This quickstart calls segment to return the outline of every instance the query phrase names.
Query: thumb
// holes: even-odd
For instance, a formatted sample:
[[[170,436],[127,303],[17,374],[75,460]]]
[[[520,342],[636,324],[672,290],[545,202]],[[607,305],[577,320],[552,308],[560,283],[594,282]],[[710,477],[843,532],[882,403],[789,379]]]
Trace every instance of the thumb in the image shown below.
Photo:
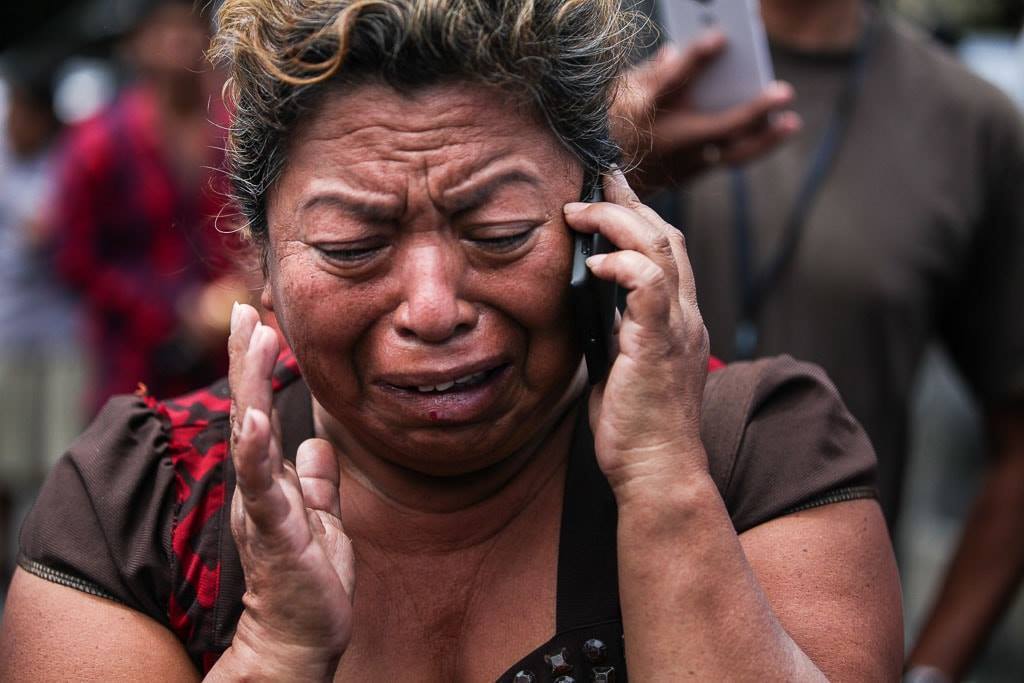
[[[324,551],[347,593],[351,597],[354,590],[355,575],[353,546],[344,531],[341,516],[340,483],[340,468],[337,453],[328,441],[314,437],[301,443],[296,454],[296,469],[304,501],[312,528],[317,530]]]
[[[328,560],[336,573],[350,599],[353,597],[355,588],[355,563],[353,546],[350,539],[343,531],[339,518],[328,516],[321,513],[320,518],[325,526],[325,532],[321,539],[321,543]]]
[[[709,63],[725,48],[725,36],[719,32],[710,32],[683,49],[671,43],[662,47],[653,59],[638,68],[635,74],[637,87],[641,88],[652,102],[659,102],[676,95],[704,70]]]
[[[305,506],[311,509],[320,511],[341,519],[340,486],[340,469],[336,452],[329,442],[323,439],[313,438],[302,442],[296,452],[296,470],[299,480]]]

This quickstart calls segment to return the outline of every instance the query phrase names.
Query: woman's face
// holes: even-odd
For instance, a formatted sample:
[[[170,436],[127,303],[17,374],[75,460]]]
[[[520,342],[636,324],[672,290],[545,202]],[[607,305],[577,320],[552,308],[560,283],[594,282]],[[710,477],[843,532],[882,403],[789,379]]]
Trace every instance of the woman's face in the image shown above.
[[[568,387],[579,363],[568,304],[572,238],[563,220],[562,206],[579,198],[583,172],[544,125],[494,90],[463,84],[436,86],[407,97],[384,85],[367,84],[343,94],[331,94],[300,128],[288,151],[288,163],[268,202],[269,274],[263,302],[274,311],[319,403],[349,434],[378,456],[426,474],[447,475],[477,471],[508,456],[534,436]]]

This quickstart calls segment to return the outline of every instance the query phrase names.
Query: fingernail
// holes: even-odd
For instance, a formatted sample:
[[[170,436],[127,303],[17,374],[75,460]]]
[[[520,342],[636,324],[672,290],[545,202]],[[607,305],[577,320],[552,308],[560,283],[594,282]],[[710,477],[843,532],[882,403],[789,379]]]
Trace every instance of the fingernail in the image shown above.
[[[599,266],[605,259],[607,255],[603,254],[598,254],[587,258],[586,263],[588,268],[592,269]]]
[[[253,417],[252,413],[253,409],[251,407],[247,407],[244,414],[242,424],[240,436],[243,437],[247,437],[251,434],[253,427]]]
[[[588,204],[583,202],[572,202],[566,204],[563,208],[564,213],[567,215],[574,214],[587,208]]]
[[[712,28],[699,38],[698,42],[700,46],[705,49],[716,47],[719,43],[725,39],[724,34],[720,31]]]
[[[788,98],[792,93],[792,89],[789,84],[781,81],[776,81],[771,84],[769,91],[769,94],[774,97],[781,98]]]
[[[259,321],[257,321],[250,338],[249,349],[255,348],[261,335],[261,329],[265,326]]]
[[[778,118],[778,125],[780,125],[785,132],[794,132],[799,131],[802,127],[802,120],[799,115],[794,112],[785,112]]]
[[[232,310],[230,318],[230,330],[233,334],[237,325],[237,321],[239,305],[237,300],[233,302]]]
[[[682,52],[677,44],[673,42],[669,42],[664,44],[660,49],[656,57],[657,60],[663,62],[671,60],[675,60],[682,56]]]

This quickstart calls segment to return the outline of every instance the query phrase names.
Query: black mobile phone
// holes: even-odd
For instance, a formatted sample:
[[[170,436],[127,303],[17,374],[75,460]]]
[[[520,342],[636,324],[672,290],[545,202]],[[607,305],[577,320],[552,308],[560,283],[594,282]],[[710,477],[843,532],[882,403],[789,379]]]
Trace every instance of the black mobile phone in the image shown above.
[[[586,259],[592,255],[611,252],[616,248],[607,238],[600,234],[585,234],[574,231],[574,246],[571,285],[571,294],[578,339],[584,353],[590,384],[595,385],[604,380],[614,359],[613,339],[617,297],[616,284],[596,278],[586,266]],[[602,182],[599,177],[585,192],[583,201],[592,203],[603,201]]]

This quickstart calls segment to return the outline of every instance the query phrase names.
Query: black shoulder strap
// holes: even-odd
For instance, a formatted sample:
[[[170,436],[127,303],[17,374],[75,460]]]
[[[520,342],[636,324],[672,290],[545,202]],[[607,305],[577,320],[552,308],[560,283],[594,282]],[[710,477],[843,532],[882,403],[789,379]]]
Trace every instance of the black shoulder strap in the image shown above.
[[[559,545],[556,614],[556,633],[620,618],[617,557],[617,506],[609,484],[597,465],[585,400],[574,432],[566,481]]]

